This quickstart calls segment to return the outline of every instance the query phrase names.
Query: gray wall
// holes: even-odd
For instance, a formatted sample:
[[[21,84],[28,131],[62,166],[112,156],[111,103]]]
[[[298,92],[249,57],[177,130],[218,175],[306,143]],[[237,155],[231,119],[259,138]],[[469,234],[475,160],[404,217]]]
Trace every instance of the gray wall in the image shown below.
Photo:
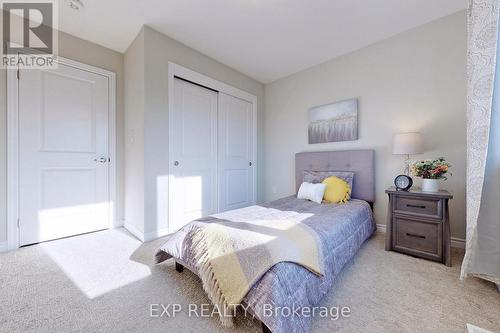
[[[63,57],[112,71],[116,73],[117,83],[117,93],[116,108],[117,122],[116,126],[117,132],[117,199],[116,206],[117,220],[123,221],[123,195],[124,183],[123,179],[124,175],[124,114],[123,91],[124,83],[123,60],[123,55],[119,53],[95,44],[61,32],[59,32],[59,50],[58,54]],[[0,243],[6,241],[7,236],[6,223],[6,149],[6,71],[0,68]]]
[[[127,222],[131,225],[140,232],[144,233],[144,225],[143,223],[144,215],[144,124],[144,31],[142,28],[140,32],[125,53],[124,59],[125,77],[126,75],[125,88],[125,169],[125,214]]]
[[[144,97],[139,96],[133,97],[144,101],[143,109],[127,108],[127,112],[142,113],[143,122],[133,126],[144,128],[136,130],[136,134],[142,131],[143,135],[143,151],[127,149],[127,154],[142,155],[145,161],[143,174],[143,185],[136,183],[133,187],[127,184],[126,196],[135,195],[130,192],[142,187],[144,191],[143,219],[126,214],[126,223],[135,227],[145,234],[164,233],[168,226],[168,139],[168,62],[170,61],[253,94],[258,97],[258,148],[259,163],[257,180],[262,179],[262,129],[263,109],[262,105],[264,90],[264,86],[255,80],[188,47],[144,25],[142,32],[144,47]],[[128,207],[129,203],[127,199],[127,209],[136,212],[141,212],[140,202],[134,207]],[[261,181],[258,185],[258,196],[259,202],[263,198]],[[129,66],[138,66],[137,62],[133,64],[125,60],[126,73],[130,71]],[[133,50],[129,48],[124,56],[126,60]],[[129,181],[128,169],[126,180]],[[129,138],[127,133],[127,146]]]
[[[465,174],[466,140],[465,127],[466,103],[466,19],[465,12],[460,12],[403,33],[383,41],[271,83],[265,86],[264,143],[264,199],[269,200],[294,193],[294,153],[302,151],[360,149],[369,148],[376,149],[376,194],[375,215],[377,224],[385,224],[387,201],[384,189],[393,184],[394,177],[402,171],[403,157],[391,155],[392,136],[397,132],[421,131],[425,145],[425,155],[412,156],[419,159],[444,156],[452,165],[453,176],[441,186],[451,191],[455,197],[451,202],[452,237],[465,238]],[[307,145],[307,110],[311,107],[354,97],[359,97],[359,141]]]

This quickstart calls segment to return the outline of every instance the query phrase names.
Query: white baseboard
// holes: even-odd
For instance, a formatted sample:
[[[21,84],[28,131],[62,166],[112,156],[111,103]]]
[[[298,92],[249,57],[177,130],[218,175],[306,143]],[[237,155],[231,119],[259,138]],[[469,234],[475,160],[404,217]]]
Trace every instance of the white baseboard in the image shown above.
[[[124,220],[117,220],[113,222],[112,227],[113,229],[117,228],[121,228],[124,227]]]
[[[169,234],[169,232],[167,228],[145,233],[139,230],[137,227],[130,223],[126,221],[124,221],[124,228],[128,230],[128,231],[142,242],[148,242],[165,236]]]
[[[458,238],[454,237],[451,237],[451,247],[459,248],[464,249],[465,249],[466,245],[466,243],[465,239]]]
[[[148,242],[165,236],[169,234],[169,232],[167,228],[163,229],[157,230],[156,231],[150,232],[144,234],[144,242]]]
[[[465,249],[465,244],[466,244],[464,239],[453,237],[451,237],[451,247]],[[377,224],[377,230],[383,233],[387,232],[386,231],[386,225],[382,224]]]
[[[4,252],[8,251],[8,242],[6,241],[2,241],[4,242],[0,242],[0,252]]]
[[[144,232],[140,231],[137,227],[130,223],[126,221],[124,221],[124,228],[128,230],[131,234],[137,238],[142,242],[144,242]]]

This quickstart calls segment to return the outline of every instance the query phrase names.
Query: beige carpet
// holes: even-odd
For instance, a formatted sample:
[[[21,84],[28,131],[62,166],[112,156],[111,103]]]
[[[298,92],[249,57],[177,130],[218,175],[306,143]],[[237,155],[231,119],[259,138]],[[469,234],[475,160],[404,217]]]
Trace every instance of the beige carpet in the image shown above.
[[[166,317],[150,318],[150,304],[180,303],[186,308],[188,303],[209,303],[196,276],[186,270],[181,274],[175,272],[172,261],[156,266],[152,266],[152,257],[161,240],[143,245],[122,229],[89,234],[28,247],[12,252],[0,255],[0,332],[233,332],[258,332],[261,325],[255,320],[239,317],[234,329],[223,329],[216,318],[187,318],[187,309],[173,318]],[[352,263],[345,268],[334,288],[323,300],[322,306],[350,306],[352,317],[334,320],[315,318],[311,332],[466,332],[466,322],[494,332],[500,332],[500,295],[492,284],[478,279],[469,279],[464,283],[459,280],[459,266],[463,253],[458,250],[453,250],[453,268],[448,268],[443,265],[383,250],[383,235],[376,235],[365,244]]]

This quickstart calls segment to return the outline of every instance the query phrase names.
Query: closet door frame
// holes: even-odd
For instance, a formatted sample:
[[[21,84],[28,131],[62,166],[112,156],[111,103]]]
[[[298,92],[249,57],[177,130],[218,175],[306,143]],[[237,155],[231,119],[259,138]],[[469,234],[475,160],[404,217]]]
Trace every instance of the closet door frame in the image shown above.
[[[206,87],[247,101],[252,103],[252,113],[253,117],[252,130],[253,134],[252,151],[252,163],[256,167],[252,168],[253,177],[252,190],[253,195],[252,202],[255,204],[257,200],[257,169],[259,165],[257,158],[257,97],[249,93],[222,82],[194,71],[172,62],[168,62],[168,108],[169,130],[169,144],[168,152],[169,156],[168,193],[168,229],[169,233],[175,232],[172,228],[173,210],[169,208],[173,206],[174,187],[172,186],[173,182],[174,162],[171,157],[174,150],[174,140],[173,129],[175,124],[173,123],[174,99],[174,78],[177,77]],[[217,193],[217,209],[219,209],[219,193]],[[217,185],[219,181],[219,172],[217,172]],[[217,165],[217,170],[219,169],[219,165]]]

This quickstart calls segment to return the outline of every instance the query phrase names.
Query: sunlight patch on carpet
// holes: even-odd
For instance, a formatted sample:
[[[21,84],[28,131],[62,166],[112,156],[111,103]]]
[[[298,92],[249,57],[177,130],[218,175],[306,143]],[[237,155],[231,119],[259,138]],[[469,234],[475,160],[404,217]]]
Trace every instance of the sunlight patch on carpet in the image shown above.
[[[493,332],[486,330],[471,324],[467,323],[466,325],[469,333],[493,333]]]
[[[92,299],[99,296],[147,277],[151,275],[150,267],[131,260],[130,258],[134,252],[142,243],[122,229],[112,229],[53,241],[40,244],[41,249],[47,253],[67,276],[88,298]]]

